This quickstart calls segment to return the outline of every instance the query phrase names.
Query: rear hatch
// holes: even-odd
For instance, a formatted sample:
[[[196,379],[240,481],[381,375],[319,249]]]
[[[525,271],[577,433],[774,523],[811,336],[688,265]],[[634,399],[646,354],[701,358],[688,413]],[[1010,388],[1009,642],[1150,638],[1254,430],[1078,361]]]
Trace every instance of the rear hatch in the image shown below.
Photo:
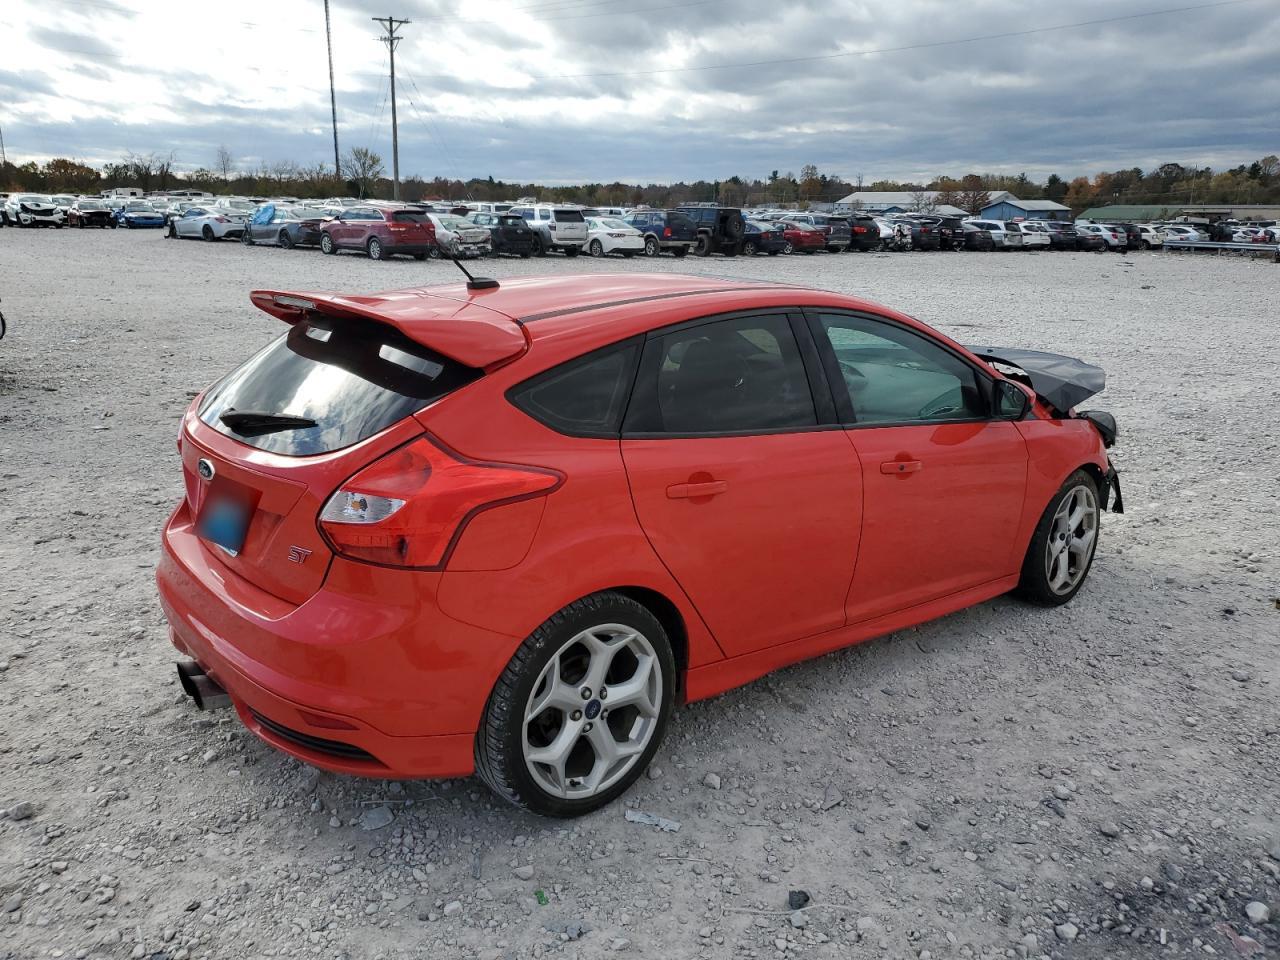
[[[483,368],[518,355],[526,347],[523,333],[512,319],[464,301],[414,292],[382,298],[322,298],[306,295],[254,293],[255,303],[293,324],[289,330],[203,394],[181,442],[187,502],[209,555],[218,563],[276,597],[300,605],[322,585],[333,553],[316,525],[321,509],[342,482],[372,461],[422,433],[414,414],[483,376]]]
[[[434,226],[426,215],[415,211],[396,211],[390,216],[388,228],[394,243],[416,246],[432,245],[435,241],[435,233]]]
[[[558,208],[553,211],[554,220],[548,225],[556,242],[574,242],[585,243],[588,236],[588,231],[584,216],[579,210]]]
[[[665,218],[666,223],[662,230],[662,240],[667,241],[686,241],[693,244],[697,238],[697,227],[694,221],[684,214],[677,211],[668,211]]]

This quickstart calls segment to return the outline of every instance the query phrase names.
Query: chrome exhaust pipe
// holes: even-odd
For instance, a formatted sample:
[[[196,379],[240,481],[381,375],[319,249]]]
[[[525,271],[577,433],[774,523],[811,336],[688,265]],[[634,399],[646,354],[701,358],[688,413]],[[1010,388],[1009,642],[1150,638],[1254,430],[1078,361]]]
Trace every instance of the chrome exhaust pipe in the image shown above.
[[[218,709],[230,706],[231,700],[225,690],[206,674],[203,668],[194,660],[180,660],[176,665],[180,682],[184,691],[201,711]]]

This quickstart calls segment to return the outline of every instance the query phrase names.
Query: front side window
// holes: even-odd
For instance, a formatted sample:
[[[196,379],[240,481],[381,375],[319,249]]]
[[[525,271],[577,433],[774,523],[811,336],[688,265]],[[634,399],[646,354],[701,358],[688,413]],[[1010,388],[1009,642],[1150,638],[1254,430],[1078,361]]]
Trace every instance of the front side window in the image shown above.
[[[764,315],[722,320],[683,329],[651,339],[647,344],[626,426],[626,433],[690,434],[771,432],[817,425],[814,401],[796,340],[786,315]]]
[[[984,398],[979,389],[978,373],[971,365],[920,334],[889,322],[845,314],[818,314],[818,324],[839,368],[840,379],[847,391],[855,424],[905,424],[959,420],[983,419],[988,415]]]

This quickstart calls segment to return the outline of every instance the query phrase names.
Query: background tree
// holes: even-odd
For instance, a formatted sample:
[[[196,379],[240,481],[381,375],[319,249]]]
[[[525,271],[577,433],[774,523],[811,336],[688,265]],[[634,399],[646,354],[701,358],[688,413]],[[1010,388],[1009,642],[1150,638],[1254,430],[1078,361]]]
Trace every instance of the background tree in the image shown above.
[[[365,147],[351,147],[343,159],[343,176],[354,183],[362,199],[375,190],[378,180],[383,176],[384,170],[383,161],[379,154]]]
[[[230,175],[234,168],[234,161],[232,155],[225,145],[220,145],[216,153],[216,157],[215,168],[220,171],[224,182],[229,180]]]
[[[983,178],[970,173],[961,179],[962,190],[959,194],[959,206],[971,215],[976,215],[990,203],[990,194],[983,184]]]
[[[936,212],[938,205],[938,201],[932,193],[924,190],[918,190],[911,193],[911,210],[915,212],[928,214]]]

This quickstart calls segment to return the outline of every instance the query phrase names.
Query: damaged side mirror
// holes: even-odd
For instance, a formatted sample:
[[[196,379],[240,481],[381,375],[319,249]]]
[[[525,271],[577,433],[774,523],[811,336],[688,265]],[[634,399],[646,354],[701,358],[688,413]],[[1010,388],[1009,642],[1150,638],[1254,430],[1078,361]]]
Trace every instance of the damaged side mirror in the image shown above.
[[[998,420],[1022,420],[1031,409],[1031,400],[1027,395],[1018,385],[1010,380],[996,380],[994,385],[995,415]]]

